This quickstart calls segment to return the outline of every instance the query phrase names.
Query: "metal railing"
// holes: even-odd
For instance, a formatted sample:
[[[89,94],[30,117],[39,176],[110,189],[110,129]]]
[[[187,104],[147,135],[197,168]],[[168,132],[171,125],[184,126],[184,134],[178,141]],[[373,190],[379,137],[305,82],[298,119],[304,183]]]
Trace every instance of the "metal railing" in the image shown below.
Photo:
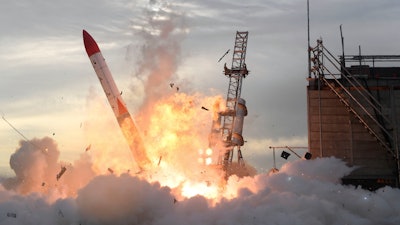
[[[310,48],[311,56],[310,60],[313,64],[310,72],[327,86],[329,87],[346,107],[364,126],[373,137],[398,161],[397,146],[394,140],[395,136],[392,121],[384,114],[382,105],[380,103],[359,81],[356,76],[352,76],[350,72],[322,45],[322,40],[318,40],[316,47]],[[344,86],[344,81],[348,83]],[[351,90],[356,90],[352,94]],[[358,96],[353,96],[356,92]],[[325,62],[329,62],[328,66]],[[327,79],[328,75],[331,79]]]

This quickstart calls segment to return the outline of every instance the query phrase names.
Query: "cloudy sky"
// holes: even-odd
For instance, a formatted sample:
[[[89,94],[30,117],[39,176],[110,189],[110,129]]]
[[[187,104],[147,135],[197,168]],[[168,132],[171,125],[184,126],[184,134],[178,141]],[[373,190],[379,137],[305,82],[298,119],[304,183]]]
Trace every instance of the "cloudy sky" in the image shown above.
[[[249,113],[245,120],[244,136],[247,141],[243,151],[244,157],[260,170],[268,170],[272,163],[269,146],[307,146],[306,88],[307,66],[307,27],[306,0],[252,0],[248,1],[214,0],[139,1],[129,0],[110,1],[102,0],[71,1],[18,0],[2,2],[0,10],[0,28],[2,32],[0,39],[0,110],[3,117],[28,139],[47,136],[51,137],[57,142],[61,152],[61,157],[68,161],[76,158],[87,145],[81,124],[91,116],[87,107],[90,96],[96,95],[107,104],[101,87],[85,52],[82,40],[82,29],[86,29],[97,41],[119,87],[127,95],[125,99],[130,111],[135,114],[143,96],[135,96],[136,91],[135,80],[139,75],[138,61],[143,58],[142,47],[148,41],[146,35],[156,26],[151,19],[161,7],[167,14],[167,18],[178,32],[179,56],[173,82],[179,83],[181,91],[189,93],[199,92],[205,95],[225,94],[228,87],[228,79],[222,75],[223,63],[230,64],[232,54],[227,55],[219,64],[218,59],[229,49],[233,48],[235,31],[249,31],[249,36],[246,63],[251,73],[243,82],[242,97],[246,100]],[[311,24],[311,46],[322,36],[326,47],[336,55],[341,54],[339,24],[343,25],[346,54],[357,54],[359,44],[364,54],[399,54],[400,50],[400,3],[396,0],[332,0],[316,1],[310,0]],[[13,153],[22,137],[3,119],[0,123],[0,167],[8,167],[9,156]]]

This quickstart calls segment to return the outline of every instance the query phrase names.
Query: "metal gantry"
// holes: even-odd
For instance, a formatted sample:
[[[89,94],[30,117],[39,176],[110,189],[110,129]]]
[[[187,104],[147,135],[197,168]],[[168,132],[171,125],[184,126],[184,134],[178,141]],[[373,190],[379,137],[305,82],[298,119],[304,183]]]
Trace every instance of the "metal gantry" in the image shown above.
[[[221,130],[222,140],[225,146],[224,153],[219,155],[224,157],[218,159],[218,164],[222,164],[226,167],[228,165],[232,162],[234,148],[237,147],[238,149],[238,158],[239,164],[243,164],[243,158],[240,150],[240,146],[244,144],[242,139],[241,143],[236,143],[232,141],[233,135],[235,135],[233,131],[238,122],[235,118],[237,115],[239,103],[241,95],[242,81],[248,74],[248,72],[245,61],[246,55],[247,44],[248,36],[248,32],[241,32],[237,31],[236,33],[235,44],[233,52],[233,57],[232,62],[231,69],[227,68],[226,63],[224,66],[224,73],[229,79],[229,83],[226,101],[226,110],[220,113],[221,117]],[[240,138],[244,139],[241,136],[241,130],[239,139]],[[247,108],[244,113],[247,114]],[[243,127],[243,120],[241,124]]]

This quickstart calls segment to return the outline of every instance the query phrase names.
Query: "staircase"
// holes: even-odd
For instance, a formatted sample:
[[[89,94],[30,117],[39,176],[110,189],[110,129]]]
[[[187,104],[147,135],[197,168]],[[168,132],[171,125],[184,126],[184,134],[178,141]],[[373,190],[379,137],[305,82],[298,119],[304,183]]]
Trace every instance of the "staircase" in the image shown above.
[[[322,44],[322,40],[318,40],[315,48],[310,48],[311,56],[310,60],[313,65],[310,72],[317,78],[321,85],[329,87],[346,107],[358,120],[378,142],[389,153],[398,161],[397,142],[397,137],[394,132],[394,127],[393,123],[386,115],[382,106],[379,102],[364,85],[361,84],[358,76],[349,72]]]

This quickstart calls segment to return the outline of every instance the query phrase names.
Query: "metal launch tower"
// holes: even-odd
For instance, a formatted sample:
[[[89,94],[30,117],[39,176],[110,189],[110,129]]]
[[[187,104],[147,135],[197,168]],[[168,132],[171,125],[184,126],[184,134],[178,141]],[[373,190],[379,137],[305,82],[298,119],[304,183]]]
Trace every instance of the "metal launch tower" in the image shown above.
[[[226,109],[223,111],[218,113],[218,118],[214,118],[210,138],[210,148],[219,149],[218,165],[222,165],[225,171],[232,163],[233,157],[235,149],[237,149],[238,164],[243,166],[244,163],[240,147],[244,145],[244,141],[242,135],[244,117],[247,116],[247,109],[245,104],[245,100],[241,98],[242,79],[247,76],[249,72],[247,69],[245,61],[248,36],[248,32],[242,32],[236,31],[235,44],[233,52],[232,64],[230,69],[224,64],[224,75],[229,78],[229,83],[226,101]]]

